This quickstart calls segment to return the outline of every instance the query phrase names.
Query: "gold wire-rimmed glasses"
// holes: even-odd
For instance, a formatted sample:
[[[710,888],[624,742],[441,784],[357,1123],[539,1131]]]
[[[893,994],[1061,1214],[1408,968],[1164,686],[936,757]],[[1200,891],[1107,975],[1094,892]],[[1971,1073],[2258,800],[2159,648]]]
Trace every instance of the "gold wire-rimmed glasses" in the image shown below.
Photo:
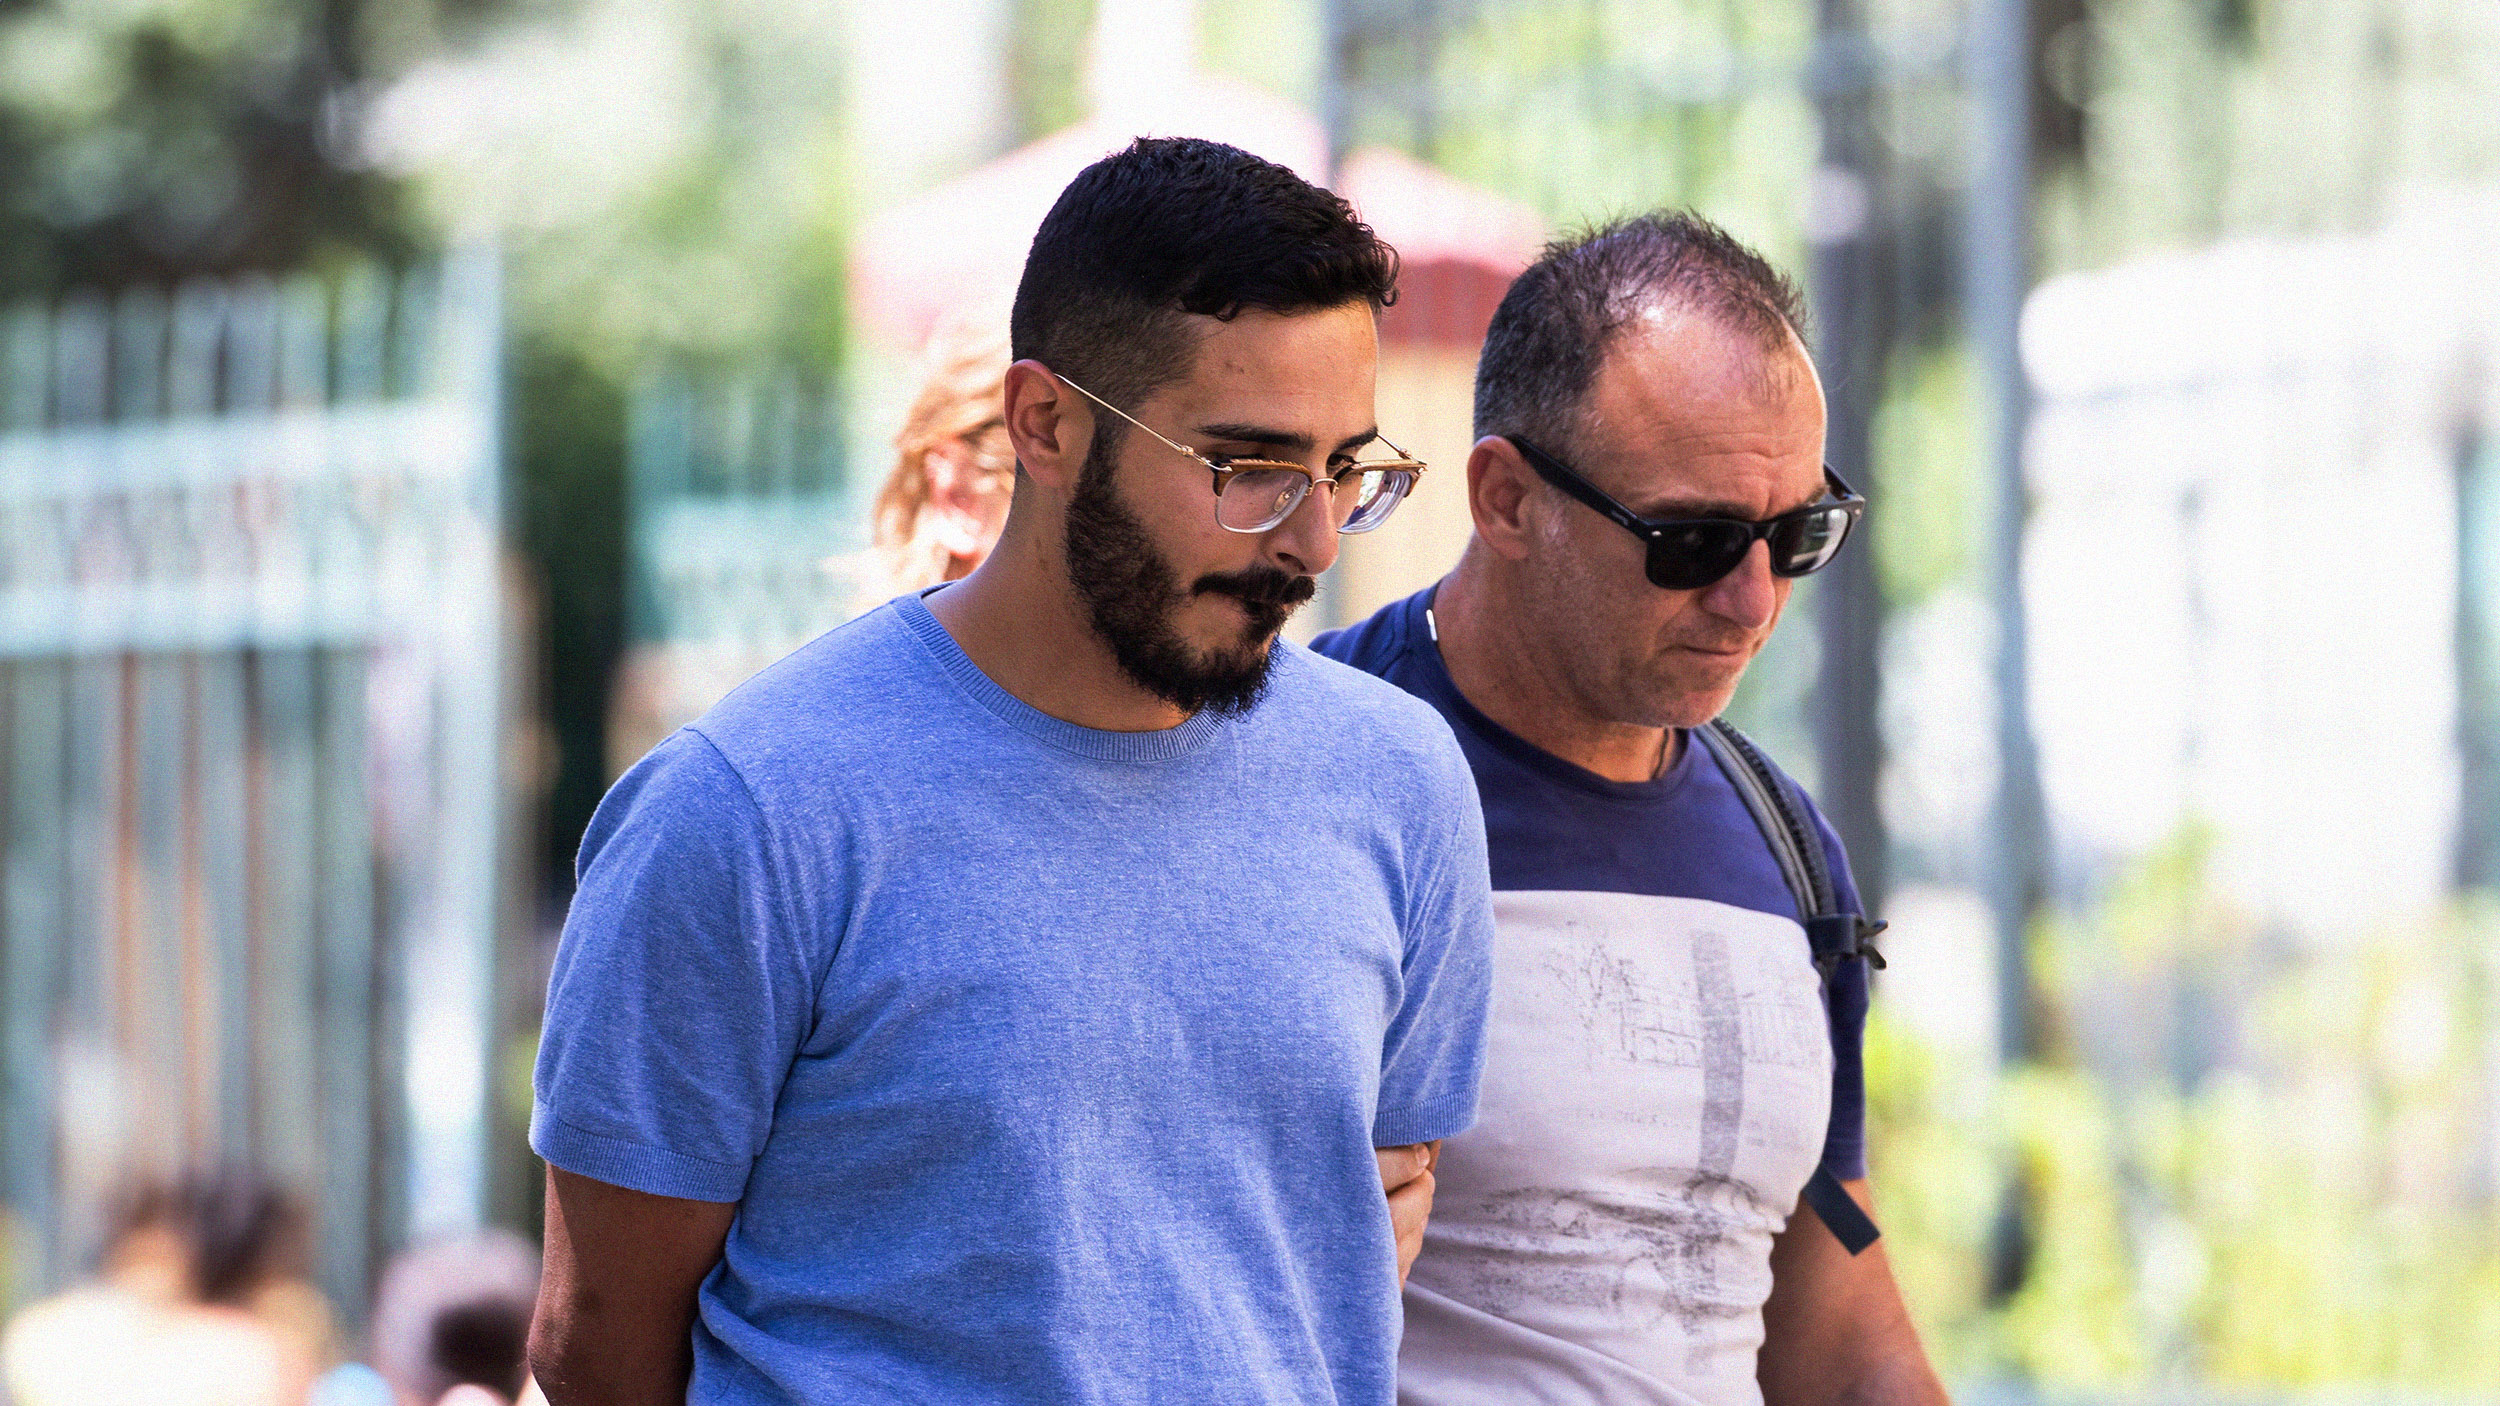
[[[1285,521],[1320,482],[1330,484],[1330,507],[1336,530],[1344,535],[1367,532],[1379,527],[1411,491],[1427,466],[1382,437],[1398,459],[1351,462],[1332,474],[1322,474],[1305,465],[1288,461],[1209,456],[1173,441],[1064,375],[1059,375],[1070,387],[1167,446],[1203,465],[1214,477],[1217,525],[1231,532],[1253,534],[1269,531]]]

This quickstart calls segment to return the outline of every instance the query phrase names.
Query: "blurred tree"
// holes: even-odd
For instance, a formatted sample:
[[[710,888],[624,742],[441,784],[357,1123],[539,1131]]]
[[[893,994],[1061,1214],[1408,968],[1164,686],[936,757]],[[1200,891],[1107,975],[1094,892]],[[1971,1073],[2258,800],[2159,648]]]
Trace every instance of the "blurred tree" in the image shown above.
[[[2043,41],[2042,84],[2079,123],[2071,159],[2041,172],[2042,272],[2102,265],[2136,252],[2237,233],[2363,228],[2383,217],[2392,198],[2411,186],[2439,181],[2486,181],[2500,175],[2500,125],[2490,121],[2500,37],[2482,0],[2042,0],[2066,17]]]
[[[1087,39],[1094,23],[1094,0],[1009,0],[1011,14],[1005,76],[1016,141],[1030,141],[1065,127],[1085,116],[1087,105],[1084,76]]]
[[[843,229],[849,220],[851,163],[843,122],[843,7],[828,0],[725,7],[660,0],[585,0],[556,10],[517,6],[407,70],[367,103],[358,151],[408,184],[412,206],[442,230],[498,239],[509,252],[514,355],[517,538],[543,585],[544,712],[556,747],[539,859],[551,899],[568,894],[578,839],[619,762],[607,745],[612,682],[625,641],[623,586],[628,539],[624,436],[630,390],[656,361],[746,366],[769,362],[834,375],[845,360]]]
[[[167,282],[192,274],[303,269],[355,255],[405,261],[426,242],[399,183],[353,158],[353,119],[360,95],[404,57],[413,33],[448,34],[479,24],[497,0],[414,0],[391,7],[388,34],[381,34],[364,0],[143,0],[108,6],[57,0],[15,0],[0,9],[0,297],[41,294],[67,286]]]

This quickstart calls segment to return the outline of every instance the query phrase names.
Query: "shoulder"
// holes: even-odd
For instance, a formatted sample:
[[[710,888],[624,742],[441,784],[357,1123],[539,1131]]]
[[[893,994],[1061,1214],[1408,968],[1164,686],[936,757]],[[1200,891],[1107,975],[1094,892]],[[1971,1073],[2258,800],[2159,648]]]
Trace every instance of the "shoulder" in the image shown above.
[[[778,810],[826,805],[862,779],[891,774],[896,760],[920,754],[898,740],[925,736],[946,714],[941,697],[950,687],[936,662],[889,603],[825,633],[761,670],[653,751],[645,762],[674,762],[683,769],[720,768],[740,781],[757,804]],[[706,749],[713,754],[708,762],[692,755]]]
[[[1279,694],[1286,694],[1301,726],[1365,727],[1368,755],[1380,763],[1421,763],[1436,768],[1451,766],[1463,773],[1467,767],[1446,719],[1426,701],[1376,673],[1305,647],[1277,641]]]
[[[1784,767],[1756,740],[1746,735],[1784,785],[1788,794],[1803,807],[1805,819],[1821,842],[1827,864],[1843,907],[1849,909],[1859,909],[1859,898],[1845,844],[1809,789]]]
[[[1386,676],[1399,658],[1411,648],[1409,617],[1421,608],[1423,592],[1391,603],[1354,624],[1325,632],[1314,638],[1309,647],[1314,652],[1371,674]]]
[[[793,743],[816,748],[873,725],[881,704],[928,676],[931,668],[924,652],[891,602],[827,632],[770,665],[725,696],[692,725],[734,761],[755,750],[772,750]]]
[[[1473,852],[1472,867],[1482,869],[1483,813],[1476,777],[1444,716],[1422,699],[1379,677],[1280,641],[1277,692],[1291,701],[1275,715],[1277,744],[1311,756],[1315,738],[1332,761],[1317,782],[1333,793],[1344,823],[1376,836],[1413,861],[1423,856]]]

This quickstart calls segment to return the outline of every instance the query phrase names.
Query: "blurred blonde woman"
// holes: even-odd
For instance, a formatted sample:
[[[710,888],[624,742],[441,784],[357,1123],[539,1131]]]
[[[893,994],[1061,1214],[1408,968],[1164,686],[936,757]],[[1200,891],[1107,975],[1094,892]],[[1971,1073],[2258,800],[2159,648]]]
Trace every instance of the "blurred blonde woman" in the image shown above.
[[[22,1406],[300,1406],[329,1354],[331,1326],[328,1305],[304,1277],[309,1250],[301,1207],[271,1180],[248,1170],[231,1169],[136,1185],[115,1204],[97,1279],[25,1308],[0,1336],[0,1397]]]
[[[875,545],[891,581],[890,595],[913,591],[969,574],[997,543],[1013,490],[1014,457],[1003,419],[1003,380],[1009,353],[1001,317],[996,327],[942,332],[933,342],[929,376],[896,437],[897,460],[875,501]]]

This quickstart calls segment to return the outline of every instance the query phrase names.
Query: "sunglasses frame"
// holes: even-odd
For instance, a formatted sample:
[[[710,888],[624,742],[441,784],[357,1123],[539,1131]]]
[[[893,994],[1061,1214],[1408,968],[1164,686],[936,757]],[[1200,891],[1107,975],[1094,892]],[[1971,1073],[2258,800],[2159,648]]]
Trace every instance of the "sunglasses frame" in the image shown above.
[[[1841,510],[1848,518],[1839,540],[1822,562],[1800,571],[1785,571],[1772,562],[1773,575],[1793,580],[1823,569],[1838,557],[1865,511],[1867,500],[1846,484],[1828,463],[1821,465],[1827,497],[1768,519],[1752,521],[1727,518],[1646,519],[1611,497],[1558,459],[1516,435],[1503,436],[1545,480],[1643,540],[1646,547],[1643,573],[1659,589],[1702,589],[1723,579],[1741,564],[1754,541],[1764,541],[1781,526],[1803,516]],[[1659,580],[1659,552],[1669,531],[1704,524],[1740,526],[1750,533],[1744,546],[1717,575],[1691,585],[1673,586]]]
[[[1428,467],[1382,436],[1378,439],[1400,457],[1389,460],[1352,462],[1337,473],[1324,475],[1308,466],[1290,461],[1210,456],[1173,441],[1066,376],[1054,371],[1053,375],[1084,396],[1169,447],[1194,460],[1212,473],[1217,507],[1217,525],[1224,530],[1251,536],[1272,530],[1291,517],[1320,482],[1329,483],[1333,495],[1346,474],[1375,470],[1411,472],[1418,483]],[[1223,492],[1233,474],[1265,470],[1287,470],[1304,475],[1309,483],[1276,517],[1259,527],[1237,528],[1223,522],[1220,505]],[[1352,535],[1376,530],[1394,513],[1394,505],[1378,519],[1359,528],[1336,527],[1340,534]],[[1411,483],[1400,502],[1414,490]]]

